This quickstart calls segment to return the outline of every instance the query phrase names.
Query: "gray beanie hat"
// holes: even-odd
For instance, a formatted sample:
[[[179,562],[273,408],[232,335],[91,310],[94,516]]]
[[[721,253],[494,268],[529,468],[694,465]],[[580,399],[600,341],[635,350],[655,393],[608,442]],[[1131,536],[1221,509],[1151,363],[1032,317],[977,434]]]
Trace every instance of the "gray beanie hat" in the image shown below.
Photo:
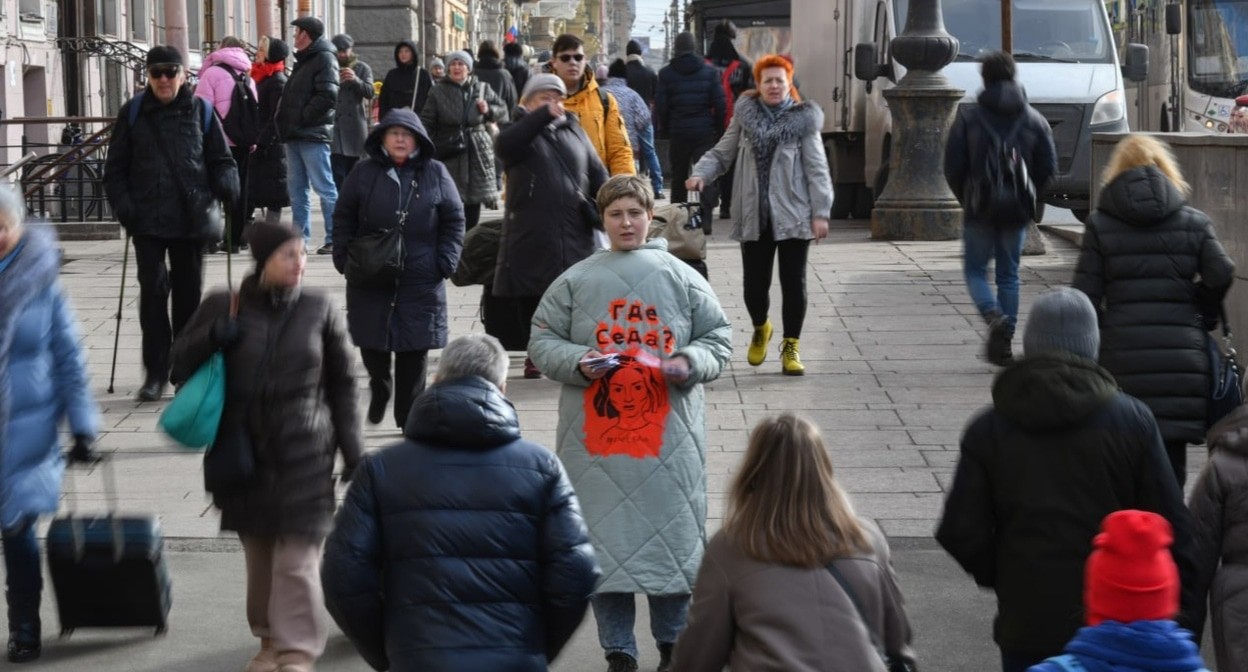
[[[522,101],[526,100],[532,95],[538,92],[548,90],[554,90],[565,96],[567,95],[567,89],[561,78],[556,75],[548,73],[539,73],[529,77],[523,89],[520,99]]]
[[[446,68],[445,64],[440,57],[434,56],[429,63],[429,68],[439,67]]]
[[[474,58],[466,51],[460,50],[450,52],[445,55],[445,59],[448,69],[450,64],[456,60],[463,62],[471,72],[474,66]]]
[[[696,48],[696,41],[692,33],[686,31],[677,35],[674,44],[674,54],[678,56],[681,55],[694,52]]]
[[[331,38],[331,42],[338,51],[345,51],[353,48],[354,40],[349,34],[341,33]]]
[[[1067,287],[1061,287],[1042,294],[1033,304],[1023,336],[1024,354],[1028,357],[1046,353],[1066,353],[1095,361],[1098,357],[1100,343],[1098,322],[1096,312],[1089,298],[1081,291]]]

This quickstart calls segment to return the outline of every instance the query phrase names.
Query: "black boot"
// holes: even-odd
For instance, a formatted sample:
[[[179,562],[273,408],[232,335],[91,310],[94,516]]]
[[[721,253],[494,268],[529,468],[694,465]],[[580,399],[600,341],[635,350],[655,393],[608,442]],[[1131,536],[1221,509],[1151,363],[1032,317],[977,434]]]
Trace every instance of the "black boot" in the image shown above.
[[[659,643],[658,648],[660,659],[656,672],[668,672],[671,666],[674,644],[670,644]]]
[[[638,668],[636,660],[627,654],[619,652],[613,652],[607,656],[608,665],[608,672],[637,672]]]
[[[13,663],[31,662],[41,656],[41,624],[39,614],[40,592],[25,594],[8,592],[6,596],[8,600],[9,638],[8,643],[8,660]]]
[[[996,312],[988,314],[989,332],[986,347],[986,358],[992,364],[998,366],[1007,366],[1014,361],[1012,350],[1012,340],[1014,327],[1002,313]]]
[[[389,386],[384,384],[370,384],[370,401],[367,415],[367,419],[370,424],[375,425],[380,424],[384,418],[385,413],[390,399],[390,393]]]
[[[165,387],[165,382],[158,378],[149,378],[140,389],[136,397],[139,402],[151,402],[158,401],[162,398]]]

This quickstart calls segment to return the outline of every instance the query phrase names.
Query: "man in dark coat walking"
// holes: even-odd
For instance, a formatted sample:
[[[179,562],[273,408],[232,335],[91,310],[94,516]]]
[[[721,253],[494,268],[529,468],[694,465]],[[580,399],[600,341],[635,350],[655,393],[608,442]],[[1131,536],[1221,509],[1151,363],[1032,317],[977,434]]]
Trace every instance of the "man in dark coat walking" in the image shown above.
[[[1003,366],[1012,360],[1011,346],[1019,308],[1019,285],[1018,270],[1028,221],[1033,217],[1034,203],[1021,202],[1009,212],[985,213],[974,211],[974,205],[966,202],[968,183],[986,179],[987,166],[998,163],[988,159],[994,146],[1002,148],[1007,144],[1021,155],[1037,199],[1057,167],[1052,131],[1043,116],[1028,104],[1025,93],[1015,81],[1016,66],[1012,56],[1003,52],[995,52],[983,57],[981,71],[985,89],[979,94],[978,105],[960,110],[950,131],[945,154],[945,174],[949,185],[964,207],[964,275],[972,298],[989,328],[985,357],[994,365]],[[987,274],[988,264],[995,259],[996,295],[989,285]],[[993,143],[993,134],[1002,141]]]
[[[419,66],[417,45],[409,40],[403,40],[396,44],[394,51],[395,67],[388,71],[384,77],[379,105],[379,116],[384,118],[391,109],[407,108],[419,115],[435,81],[427,69]]]
[[[337,198],[337,188],[334,183],[330,158],[330,146],[339,90],[339,70],[334,48],[323,36],[324,24],[314,17],[302,17],[293,21],[296,64],[291,73],[281,99],[277,120],[277,125],[286,145],[288,168],[288,180],[294,228],[301,231],[306,245],[310,244],[312,234],[310,222],[311,208],[309,188],[319,195],[325,225],[325,244],[317,250],[317,254],[331,254],[333,249],[333,214]]]
[[[212,223],[203,214],[216,199],[232,207],[240,197],[238,172],[218,117],[203,108],[212,104],[193,96],[186,84],[187,73],[182,56],[173,46],[156,46],[147,52],[148,86],[122,106],[111,137],[105,165],[104,185],[112,210],[133,241],[140,291],[139,306],[145,381],[137,396],[140,401],[157,401],[161,396],[168,380],[171,343],[199,306],[202,292],[204,243],[217,241],[222,231],[200,229]],[[172,323],[168,303],[172,293]]]
[[[477,79],[490,85],[494,91],[503,101],[509,114],[514,110],[519,101],[519,94],[510,72],[506,69],[496,46],[492,41],[486,40],[479,45],[473,71]]]
[[[672,175],[672,203],[684,203],[687,197],[686,181],[694,164],[713,147],[724,130],[722,124],[726,114],[725,96],[716,70],[695,53],[695,42],[692,33],[684,32],[676,37],[674,51],[676,55],[669,64],[660,71],[657,91],[655,123],[659,136],[670,140],[670,160]],[[717,201],[717,192],[714,183],[704,187],[701,199],[702,223],[708,234],[711,230],[713,206]]]
[[[522,92],[528,80],[529,68],[524,59],[524,47],[518,42],[510,42],[504,45],[504,66],[511,75],[516,92]]]
[[[749,60],[740,56],[733,42],[736,37],[736,29],[730,21],[724,20],[714,27],[712,41],[707,53],[707,62],[715,68],[720,78],[721,86],[725,90],[726,106],[723,128],[727,129],[733,116],[735,101],[744,91],[755,88],[752,65]],[[720,210],[720,219],[727,219],[731,217],[732,188],[735,166],[718,179]]]
[[[454,340],[443,350],[433,386],[415,402],[405,430],[405,441],[367,456],[357,470],[326,546],[322,578],[328,611],[373,669],[412,672],[435,670],[508,670],[514,672],[545,672],[581,622],[600,573],[576,496],[558,458],[549,449],[522,439],[515,408],[504,396],[509,357],[495,338],[475,333]]]
[[[646,64],[642,56],[642,46],[637,40],[630,40],[626,45],[627,80],[628,86],[639,94],[645,102],[653,108],[659,81],[658,76],[653,69]]]
[[[1144,404],[1120,391],[1113,377],[1095,362],[1100,342],[1095,309],[1084,294],[1069,287],[1043,294],[1033,306],[1024,336],[1025,356],[1002,371],[993,386],[993,407],[974,417],[963,434],[960,458],[935,538],[982,587],[994,589],[999,602],[993,637],[1001,650],[1004,672],[1021,671],[1059,652],[1082,624],[1084,566],[1102,518],[1115,511],[1132,508],[1152,511],[1166,518],[1174,529],[1173,555],[1184,579],[1183,614],[1195,614],[1194,553],[1189,516],[1167,462],[1155,419]]]
[[[361,61],[353,51],[354,41],[350,35],[343,33],[335,36],[331,41],[336,49],[339,68],[339,92],[336,107],[331,148],[331,162],[335,187],[340,190],[347,174],[358,160],[365,155],[364,142],[368,133],[371,101],[375,95],[372,69],[368,64]]]

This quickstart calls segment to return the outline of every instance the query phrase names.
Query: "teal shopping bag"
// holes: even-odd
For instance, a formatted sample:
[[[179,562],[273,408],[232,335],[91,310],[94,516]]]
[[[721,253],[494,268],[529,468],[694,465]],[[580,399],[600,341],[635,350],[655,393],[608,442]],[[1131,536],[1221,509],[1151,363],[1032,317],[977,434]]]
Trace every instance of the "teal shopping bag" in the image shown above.
[[[161,414],[159,425],[168,435],[185,447],[202,450],[213,444],[216,438],[225,402],[225,366],[223,354],[218,350],[178,390],[174,398]]]

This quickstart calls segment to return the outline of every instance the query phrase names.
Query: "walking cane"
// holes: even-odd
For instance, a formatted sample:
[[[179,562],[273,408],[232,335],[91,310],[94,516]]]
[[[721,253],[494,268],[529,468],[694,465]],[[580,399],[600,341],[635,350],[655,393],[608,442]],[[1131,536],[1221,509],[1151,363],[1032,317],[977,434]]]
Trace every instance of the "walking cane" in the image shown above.
[[[114,386],[118,352],[120,331],[124,298],[124,289],[126,278],[130,245],[130,235],[127,230],[124,241],[123,262],[116,320],[115,334],[109,385],[107,390],[110,394],[114,393]]]

